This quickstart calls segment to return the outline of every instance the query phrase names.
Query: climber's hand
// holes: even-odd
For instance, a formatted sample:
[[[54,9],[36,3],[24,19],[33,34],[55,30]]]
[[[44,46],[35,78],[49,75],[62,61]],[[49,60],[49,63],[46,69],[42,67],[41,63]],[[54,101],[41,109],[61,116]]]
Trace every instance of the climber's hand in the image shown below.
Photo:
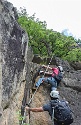
[[[27,106],[25,108],[28,112],[30,108]]]

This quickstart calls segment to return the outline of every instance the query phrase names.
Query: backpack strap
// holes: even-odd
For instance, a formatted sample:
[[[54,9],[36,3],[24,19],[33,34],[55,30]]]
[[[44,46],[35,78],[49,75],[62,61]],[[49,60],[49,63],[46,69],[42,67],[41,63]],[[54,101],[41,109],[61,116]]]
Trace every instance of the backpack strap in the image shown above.
[[[54,107],[52,107],[53,111],[52,116],[52,125],[54,125]]]
[[[56,112],[54,111],[58,104],[55,102],[55,100],[52,102],[51,100],[52,112],[52,125],[54,125],[54,120],[58,120],[54,117],[56,115],[54,113]]]

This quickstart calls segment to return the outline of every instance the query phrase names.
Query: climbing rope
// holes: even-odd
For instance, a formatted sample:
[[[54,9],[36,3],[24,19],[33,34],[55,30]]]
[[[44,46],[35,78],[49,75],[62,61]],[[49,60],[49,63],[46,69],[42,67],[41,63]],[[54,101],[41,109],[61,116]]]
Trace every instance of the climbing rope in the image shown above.
[[[40,86],[38,86],[35,91],[33,95],[29,101],[29,102],[25,105],[30,106],[30,104],[32,101],[39,87]],[[43,76],[42,77],[46,76],[45,75],[45,73],[48,69],[51,62],[53,58],[53,56],[52,56],[48,65],[45,71]],[[24,116],[26,119],[26,110],[24,110]],[[24,120],[22,120],[22,124],[21,125],[25,124],[24,123]],[[24,106],[23,106],[24,108],[26,107]],[[53,125],[54,125],[54,124],[53,123]]]
[[[35,91],[31,99],[29,100],[28,104],[29,106],[32,100],[33,100],[34,96],[36,93],[39,87],[40,86],[38,86]],[[45,75],[45,72],[47,72],[47,71],[52,60],[54,55],[53,54],[48,65],[46,69],[43,76],[42,77],[46,76]]]

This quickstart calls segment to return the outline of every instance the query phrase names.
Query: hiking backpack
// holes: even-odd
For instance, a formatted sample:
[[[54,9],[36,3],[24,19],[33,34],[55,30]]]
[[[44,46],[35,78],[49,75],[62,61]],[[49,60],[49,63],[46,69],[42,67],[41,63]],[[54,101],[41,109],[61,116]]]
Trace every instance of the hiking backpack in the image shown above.
[[[54,116],[54,120],[59,124],[68,125],[70,125],[72,122],[73,124],[73,119],[72,112],[69,106],[66,102],[67,101],[57,101],[57,103],[51,102],[51,105],[54,111],[53,110],[54,114],[54,115],[53,117],[52,115],[52,120]]]
[[[59,71],[57,75],[55,73],[54,77],[57,82],[57,84],[58,86],[60,82],[63,78],[63,74]]]

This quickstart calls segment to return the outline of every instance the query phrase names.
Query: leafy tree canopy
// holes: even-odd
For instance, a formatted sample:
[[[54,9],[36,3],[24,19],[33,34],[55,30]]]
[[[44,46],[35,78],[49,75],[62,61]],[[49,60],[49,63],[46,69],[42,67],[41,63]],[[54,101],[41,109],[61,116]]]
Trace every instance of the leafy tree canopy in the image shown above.
[[[47,29],[47,26],[46,21],[41,21],[37,18],[36,20],[35,15],[34,13],[32,16],[30,16],[28,15],[25,8],[21,8],[20,11],[19,13],[18,11],[19,17],[18,21],[19,23],[28,34],[29,40],[29,46],[31,46],[33,50],[34,55],[35,54],[38,54],[43,57],[44,56],[49,56],[54,55],[66,60],[71,61],[69,62],[76,61],[81,61],[81,49],[78,45],[77,43],[81,43],[81,40],[80,39],[76,40],[71,36],[66,36],[62,33],[57,32],[52,30],[53,29]]]

